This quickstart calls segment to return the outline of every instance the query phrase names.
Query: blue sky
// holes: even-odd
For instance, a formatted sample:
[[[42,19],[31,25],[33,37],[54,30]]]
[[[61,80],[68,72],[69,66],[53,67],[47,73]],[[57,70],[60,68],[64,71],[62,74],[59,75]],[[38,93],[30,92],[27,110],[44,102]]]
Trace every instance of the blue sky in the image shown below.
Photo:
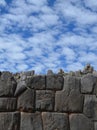
[[[19,72],[22,71],[35,70],[36,73],[46,73],[48,69],[52,69],[56,73],[61,67],[65,71],[71,71],[71,70],[75,71],[84,68],[85,64],[90,63],[97,71],[97,0],[0,0],[0,70],[3,71]]]

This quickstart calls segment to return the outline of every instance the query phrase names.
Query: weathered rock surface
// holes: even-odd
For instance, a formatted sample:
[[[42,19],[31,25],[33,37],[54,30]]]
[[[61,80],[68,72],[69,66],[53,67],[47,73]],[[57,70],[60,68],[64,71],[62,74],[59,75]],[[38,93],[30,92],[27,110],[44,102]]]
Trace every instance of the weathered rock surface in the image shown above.
[[[25,81],[18,81],[17,87],[15,92],[14,96],[18,96],[22,93],[27,89],[27,85]]]
[[[80,78],[78,78],[74,76],[73,76],[68,75],[64,77],[64,83],[63,90],[69,91],[73,90],[77,90],[80,91]]]
[[[91,74],[86,74],[88,75],[83,76],[81,80],[81,92],[84,93],[88,93],[86,94],[92,93],[94,89],[94,85],[96,84],[97,78],[97,77],[96,77]]]
[[[42,123],[41,114],[39,113],[23,113],[22,111],[21,115],[21,119],[20,130],[43,130],[42,127]]]
[[[55,101],[55,111],[66,112],[82,112],[83,108],[83,102],[84,100],[83,95],[80,94],[79,91],[75,90],[71,90],[70,92],[68,91],[58,91],[56,92]]]
[[[34,90],[30,89],[27,89],[23,94],[19,96],[17,105],[17,109],[21,111],[31,112],[34,111],[34,104],[35,106],[34,97]]]
[[[31,79],[31,88],[35,88],[33,89],[40,90],[45,89],[45,76],[41,75],[37,75],[39,76],[33,76]]]
[[[16,109],[17,104],[17,100],[14,98],[0,98],[0,112],[5,111],[15,111]]]
[[[12,112],[14,113],[8,112],[10,113],[0,113],[0,130],[21,130],[19,129],[20,123],[20,116],[19,112]]]
[[[97,122],[97,97],[94,95],[85,95],[84,107],[83,112],[85,115],[93,120],[96,120]]]
[[[88,118],[82,114],[72,114],[69,116],[70,124],[70,130],[94,130],[94,125],[92,121]]]
[[[16,82],[11,73],[7,72],[3,72],[0,77],[0,96],[2,97],[6,96],[10,97],[13,96],[16,88]]]
[[[64,113],[57,113],[43,112],[42,115],[43,122],[43,126],[44,130],[69,130],[69,126],[68,115]]]
[[[62,75],[47,75],[46,78],[46,89],[51,90],[61,90],[63,88],[63,84],[64,80]]]
[[[45,110],[43,111],[53,111],[54,109],[54,99],[55,95],[54,97],[54,92],[50,90],[37,90],[36,93],[36,109],[41,111]]]
[[[15,96],[18,96],[23,93],[26,89],[31,87],[31,80],[34,74],[34,72],[32,71],[27,71],[29,72],[25,72],[23,73],[17,74],[14,76],[17,82],[17,88],[16,86]]]

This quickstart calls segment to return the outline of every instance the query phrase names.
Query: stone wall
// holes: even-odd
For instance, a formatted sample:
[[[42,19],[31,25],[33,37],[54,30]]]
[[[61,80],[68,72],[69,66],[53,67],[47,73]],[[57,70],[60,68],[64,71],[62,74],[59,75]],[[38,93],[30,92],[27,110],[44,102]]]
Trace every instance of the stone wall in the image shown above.
[[[13,74],[9,72],[1,72],[0,75],[0,130],[97,130],[97,76],[97,72],[81,73],[82,72],[70,73],[63,73],[53,74],[50,70],[47,75],[35,75],[33,71],[28,72]]]

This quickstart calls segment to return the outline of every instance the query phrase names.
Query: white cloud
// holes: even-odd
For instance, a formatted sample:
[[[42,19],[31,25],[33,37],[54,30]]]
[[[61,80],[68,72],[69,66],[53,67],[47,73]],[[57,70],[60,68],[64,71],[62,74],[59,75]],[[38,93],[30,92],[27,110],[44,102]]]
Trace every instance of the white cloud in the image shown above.
[[[48,0],[18,0],[14,0],[6,8],[7,13],[3,12],[0,17],[0,70],[9,70],[14,72],[17,71],[21,71],[34,69],[38,73],[44,72],[48,69],[52,69],[55,73],[60,67],[67,71],[72,70],[77,70],[82,68],[84,63],[89,62],[93,64],[96,68],[97,57],[96,59],[97,51],[96,53],[97,47],[97,13],[92,11],[96,10],[96,5],[90,3],[95,0],[89,0],[91,1],[84,0],[86,6],[95,10],[86,9],[81,0],[57,0],[54,2],[54,6],[48,6]],[[3,6],[5,6],[3,0],[1,2]]]
[[[28,69],[28,65],[27,65],[23,63],[16,66],[17,71],[24,71]]]
[[[26,0],[26,2],[30,3],[28,4],[33,4],[37,6],[43,6],[47,4],[47,0],[39,0],[41,1],[37,0]]]
[[[79,61],[86,63],[92,63],[97,60],[97,57],[94,53],[90,52],[88,53],[85,54],[85,52],[83,56],[82,53],[80,58],[79,56]]]
[[[96,13],[92,13],[92,12],[84,8],[83,9],[81,5],[80,8],[76,6],[71,4],[71,2],[66,0],[66,1],[61,0],[59,1],[58,2],[56,7],[56,11],[58,8],[58,12],[59,11],[62,13],[60,14],[64,16],[64,19],[66,19],[70,21],[74,21],[78,23],[76,24],[91,24],[96,23],[97,19],[97,17]]]
[[[97,0],[84,0],[85,6],[88,7],[93,11],[97,11]]]
[[[5,0],[0,0],[0,6],[6,6],[6,4]]]
[[[68,65],[67,66],[67,71],[75,71],[82,70],[84,66],[79,62],[74,62]]]

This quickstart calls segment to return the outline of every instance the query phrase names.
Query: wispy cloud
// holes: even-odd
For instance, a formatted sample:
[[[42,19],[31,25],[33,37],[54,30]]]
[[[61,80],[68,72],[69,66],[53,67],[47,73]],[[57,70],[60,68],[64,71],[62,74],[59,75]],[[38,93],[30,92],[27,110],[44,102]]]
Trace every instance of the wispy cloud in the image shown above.
[[[97,70],[97,57],[96,59],[97,51],[96,53],[97,47],[97,4],[96,0],[82,0],[84,1],[78,0],[16,0],[8,1],[0,0],[0,70],[8,70],[13,72],[30,70],[33,69],[38,73],[46,73],[47,69],[51,69],[56,72],[59,68],[63,68],[66,71],[82,69],[82,68],[87,62],[91,63]]]

